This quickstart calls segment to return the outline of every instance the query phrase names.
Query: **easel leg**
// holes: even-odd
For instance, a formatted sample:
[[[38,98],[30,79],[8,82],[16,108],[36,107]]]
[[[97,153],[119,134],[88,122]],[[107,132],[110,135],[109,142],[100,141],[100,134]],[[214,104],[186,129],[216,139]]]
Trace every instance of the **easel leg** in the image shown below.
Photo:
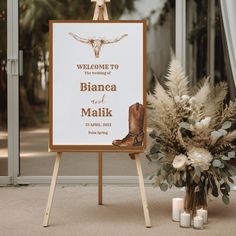
[[[103,153],[101,152],[97,153],[99,154],[98,159],[98,204],[101,205],[103,204]]]
[[[56,183],[57,179],[58,173],[61,157],[62,154],[61,153],[57,153],[52,177],[51,182],[49,193],[47,204],[45,215],[44,214],[43,226],[46,227],[48,226],[49,219],[52,203],[55,190]]]
[[[148,206],[147,201],[145,189],[143,176],[141,164],[139,155],[137,154],[133,154],[135,155],[135,159],[137,170],[139,181],[139,187],[140,189],[142,202],[144,214],[146,227],[149,228],[151,227],[151,224],[150,219]]]

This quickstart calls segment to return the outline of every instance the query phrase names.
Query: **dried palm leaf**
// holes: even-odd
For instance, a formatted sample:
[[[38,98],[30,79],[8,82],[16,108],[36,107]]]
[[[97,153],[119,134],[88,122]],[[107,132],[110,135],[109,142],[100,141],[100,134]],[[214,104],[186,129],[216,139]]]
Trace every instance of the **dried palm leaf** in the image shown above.
[[[207,101],[211,92],[211,90],[209,80],[209,76],[208,78],[203,80],[204,82],[202,86],[197,90],[195,94],[192,95],[195,97],[197,105],[198,104],[205,104]]]
[[[174,102],[173,98],[170,97],[160,83],[157,80],[155,87],[153,95],[149,93],[147,97],[148,104],[149,110],[148,109],[149,118],[148,123],[150,127],[156,127],[158,122],[158,126],[168,127],[169,129],[168,125],[172,124],[172,128],[173,126],[173,122],[174,122],[172,113],[174,106]]]
[[[225,109],[223,110],[221,120],[219,125],[223,124],[225,121],[230,120],[235,120],[236,116],[236,102],[230,101],[229,105],[226,105]]]
[[[155,109],[158,109],[163,110],[164,107],[166,107],[170,109],[172,109],[174,105],[173,99],[169,97],[165,90],[157,80],[155,87],[154,92],[153,94],[149,93],[147,96],[147,100],[149,104],[149,106]]]
[[[213,93],[214,103],[215,101],[216,108],[220,108],[223,107],[223,104],[227,94],[227,91],[228,87],[226,82],[221,82],[217,84],[216,85],[213,89],[212,93]]]
[[[224,103],[225,98],[227,94],[227,85],[225,82],[221,82],[214,87],[213,88],[212,86],[211,93],[208,100],[205,104],[204,110],[205,116],[210,117],[212,117],[212,124],[214,127],[219,119],[221,119],[221,113]]]
[[[235,146],[234,142],[236,141],[236,130],[230,132],[224,136],[220,137],[214,144],[211,149],[211,152],[214,153],[220,154],[222,152],[226,152],[231,150],[236,147]]]
[[[154,91],[154,96],[161,102],[163,106],[167,106],[168,108],[172,109],[174,105],[173,98],[172,98],[168,95],[166,91],[162,86],[156,78],[156,83]]]
[[[173,97],[178,96],[188,95],[189,93],[188,80],[183,69],[177,59],[173,57],[170,63],[166,78],[167,80],[166,85],[168,90],[168,94]]]
[[[226,143],[231,143],[235,141],[236,139],[236,130],[235,130],[231,132],[230,132],[227,134],[222,138],[222,142],[223,144]]]
[[[209,80],[209,77],[205,78],[204,76],[204,78],[198,81],[197,82],[195,85],[190,88],[190,95],[193,96],[203,87],[207,79]]]

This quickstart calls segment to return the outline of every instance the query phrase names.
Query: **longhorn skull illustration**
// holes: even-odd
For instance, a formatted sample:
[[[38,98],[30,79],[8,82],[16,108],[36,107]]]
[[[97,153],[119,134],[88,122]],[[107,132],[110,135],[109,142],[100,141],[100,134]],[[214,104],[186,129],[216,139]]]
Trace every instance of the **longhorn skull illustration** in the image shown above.
[[[88,44],[92,46],[96,58],[99,58],[101,49],[103,45],[108,44],[115,43],[119,41],[125,37],[126,36],[128,36],[128,34],[125,34],[119,37],[114,39],[108,40],[104,38],[92,38],[90,39],[82,38],[75,34],[71,33],[69,33],[73,38],[82,43]]]

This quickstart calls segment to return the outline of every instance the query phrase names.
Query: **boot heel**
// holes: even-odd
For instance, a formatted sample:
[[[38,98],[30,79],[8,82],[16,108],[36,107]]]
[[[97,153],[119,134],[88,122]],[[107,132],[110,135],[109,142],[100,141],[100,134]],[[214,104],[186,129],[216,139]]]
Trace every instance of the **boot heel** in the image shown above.
[[[137,142],[132,145],[134,146],[142,146],[142,141],[138,142]]]

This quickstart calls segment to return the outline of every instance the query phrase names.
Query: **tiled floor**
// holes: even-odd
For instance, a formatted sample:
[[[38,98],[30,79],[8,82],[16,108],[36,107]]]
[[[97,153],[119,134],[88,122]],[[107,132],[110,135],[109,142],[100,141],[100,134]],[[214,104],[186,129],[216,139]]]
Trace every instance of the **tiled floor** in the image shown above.
[[[18,187],[6,187],[0,188],[0,235],[3,236],[65,236],[146,236],[201,236],[236,236],[236,192],[231,192],[231,205],[225,206],[220,199],[214,199],[209,204],[209,224],[205,226],[205,230],[184,229],[179,227],[179,224],[171,221],[171,198],[184,196],[184,192],[176,189],[173,189],[165,193],[151,187],[147,187],[147,193],[151,218],[153,227],[150,229],[145,228],[142,208],[139,191],[138,187],[130,187],[108,186],[104,186],[104,206],[97,206],[97,187],[95,186],[59,185],[56,190],[49,227],[43,228],[42,223],[49,187],[46,185],[34,185],[36,186]]]

